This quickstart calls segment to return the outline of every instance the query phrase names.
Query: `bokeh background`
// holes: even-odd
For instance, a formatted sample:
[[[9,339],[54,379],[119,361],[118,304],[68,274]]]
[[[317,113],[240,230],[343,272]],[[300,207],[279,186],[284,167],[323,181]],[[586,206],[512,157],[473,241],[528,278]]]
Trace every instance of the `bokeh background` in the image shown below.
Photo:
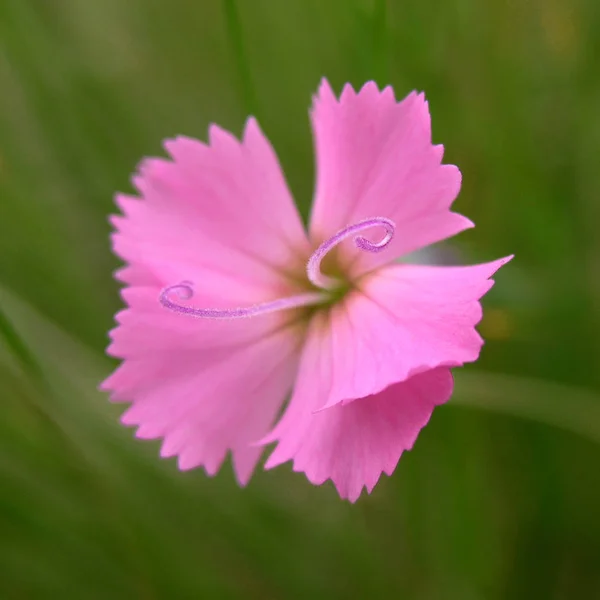
[[[0,0],[0,595],[1,599],[258,598],[553,599],[600,598],[600,149],[600,3],[595,0],[89,0]],[[115,190],[131,191],[129,176],[142,156],[161,154],[161,139],[183,133],[205,139],[208,123],[215,122],[239,135],[247,114],[255,114],[275,146],[298,202],[306,216],[313,187],[313,156],[307,110],[322,75],[339,91],[345,82],[392,84],[399,98],[413,89],[426,90],[432,114],[434,142],[446,144],[445,160],[459,165],[465,178],[456,208],[479,225],[439,249],[438,255],[466,262],[486,261],[514,252],[517,258],[497,275],[480,329],[487,340],[480,361],[457,372],[455,398],[439,410],[394,474],[354,506],[340,500],[330,484],[315,488],[287,465],[268,473],[258,472],[246,490],[236,487],[229,463],[214,480],[199,470],[180,474],[174,461],[158,459],[158,442],[138,442],[117,420],[124,407],[111,405],[95,386],[115,365],[102,353],[120,301],[112,273],[119,263],[110,251],[108,218]]]

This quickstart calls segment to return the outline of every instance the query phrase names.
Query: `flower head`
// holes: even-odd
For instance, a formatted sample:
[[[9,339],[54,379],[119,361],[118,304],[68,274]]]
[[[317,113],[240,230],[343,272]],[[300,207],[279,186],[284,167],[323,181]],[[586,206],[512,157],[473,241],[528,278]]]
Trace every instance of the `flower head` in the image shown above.
[[[399,258],[472,227],[470,220],[449,210],[460,188],[461,176],[456,166],[441,164],[443,147],[431,144],[429,109],[423,95],[414,93],[398,103],[390,87],[381,91],[370,81],[357,93],[347,84],[338,101],[326,81],[322,81],[311,115],[316,147],[317,181],[309,231],[305,231],[274,153],[254,119],[248,119],[241,142],[214,125],[209,130],[209,145],[182,136],[165,144],[171,160],[147,159],[133,180],[140,197],[116,196],[123,215],[112,217],[114,251],[128,263],[116,276],[127,285],[122,293],[128,308],[119,313],[108,352],[124,362],[102,385],[116,401],[132,402],[121,421],[136,426],[139,438],[164,438],[161,456],[177,456],[181,470],[201,466],[211,475],[217,472],[229,450],[239,484],[247,483],[267,443],[278,442],[265,465],[268,469],[290,460],[315,485],[331,479],[341,496],[355,502],[365,486],[370,493],[383,471],[391,475],[403,451],[411,448],[436,405],[447,402],[454,387],[450,369],[477,359],[483,342],[474,328],[482,316],[479,300],[492,285],[491,275],[511,257],[471,267],[432,267],[398,263]],[[287,397],[290,401],[278,422],[277,417]]]

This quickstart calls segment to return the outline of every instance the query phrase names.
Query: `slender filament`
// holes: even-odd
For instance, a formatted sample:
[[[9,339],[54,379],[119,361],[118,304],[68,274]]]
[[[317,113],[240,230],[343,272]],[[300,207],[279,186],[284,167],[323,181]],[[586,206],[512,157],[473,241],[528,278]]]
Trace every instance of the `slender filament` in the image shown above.
[[[189,281],[184,281],[178,284],[167,287],[161,293],[159,297],[160,303],[166,308],[178,313],[194,317],[208,319],[234,319],[251,317],[282,310],[317,304],[326,300],[326,296],[318,292],[312,292],[295,296],[282,298],[267,302],[251,305],[247,307],[239,307],[227,309],[203,308],[196,308],[179,304],[170,299],[171,294],[177,294],[180,299],[190,299],[193,295],[193,284]]]

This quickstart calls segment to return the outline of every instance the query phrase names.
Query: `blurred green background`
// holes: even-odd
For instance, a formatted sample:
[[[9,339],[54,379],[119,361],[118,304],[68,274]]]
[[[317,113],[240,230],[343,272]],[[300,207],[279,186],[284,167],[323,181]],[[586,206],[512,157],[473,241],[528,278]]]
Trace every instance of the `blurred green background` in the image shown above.
[[[553,599],[600,598],[600,301],[600,3],[596,0],[97,0],[0,0],[0,599],[77,598],[260,598]],[[460,165],[465,181],[456,208],[478,224],[445,247],[466,262],[485,261],[514,252],[517,258],[497,275],[498,284],[485,299],[486,316],[479,329],[488,341],[479,362],[458,372],[455,397],[436,414],[396,471],[354,506],[340,500],[330,484],[315,488],[287,465],[269,473],[258,472],[246,490],[236,487],[229,463],[214,480],[198,471],[179,473],[174,462],[158,459],[158,442],[141,442],[117,423],[123,405],[113,406],[95,388],[115,365],[102,354],[120,301],[112,273],[119,263],[109,250],[107,217],[115,190],[130,191],[129,176],[142,156],[161,154],[161,139],[180,133],[203,138],[211,121],[239,134],[247,114],[255,113],[276,148],[300,206],[306,215],[313,187],[313,156],[307,110],[322,75],[339,91],[344,82],[392,84],[399,98],[415,88],[426,91],[432,110],[434,142],[446,144],[445,160]]]

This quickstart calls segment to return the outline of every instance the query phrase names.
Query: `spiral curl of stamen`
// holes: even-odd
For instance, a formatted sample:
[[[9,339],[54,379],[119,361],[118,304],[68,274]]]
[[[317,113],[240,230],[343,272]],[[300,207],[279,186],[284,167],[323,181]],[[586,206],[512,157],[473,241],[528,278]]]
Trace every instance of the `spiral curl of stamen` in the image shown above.
[[[161,291],[159,301],[164,307],[176,313],[203,319],[223,319],[227,320],[252,317],[279,311],[325,303],[329,299],[327,294],[323,292],[312,292],[278,299],[245,307],[239,307],[227,309],[205,308],[196,308],[180,304],[171,299],[174,293],[182,300],[189,300],[194,296],[193,283],[186,280],[174,285],[168,286]],[[382,217],[368,218],[343,229],[320,245],[310,258],[307,264],[307,277],[313,285],[324,290],[328,290],[336,286],[340,282],[321,273],[320,268],[321,262],[332,249],[347,238],[356,235],[354,241],[357,248],[370,252],[379,252],[387,247],[394,235],[395,225],[392,220]],[[361,236],[355,234],[373,227],[384,227],[386,231],[384,238],[378,242],[372,242]]]
[[[341,230],[320,245],[310,258],[307,265],[307,275],[310,281],[317,287],[324,289],[330,289],[336,286],[339,282],[335,279],[324,275],[320,270],[320,266],[322,261],[329,252],[336,246],[351,236],[356,235],[354,242],[357,248],[369,252],[379,252],[385,249],[393,239],[395,228],[395,223],[390,219],[383,217],[374,217],[360,221]],[[384,227],[386,232],[384,238],[380,241],[375,243],[370,241],[364,237],[356,234],[360,232],[374,227]]]

